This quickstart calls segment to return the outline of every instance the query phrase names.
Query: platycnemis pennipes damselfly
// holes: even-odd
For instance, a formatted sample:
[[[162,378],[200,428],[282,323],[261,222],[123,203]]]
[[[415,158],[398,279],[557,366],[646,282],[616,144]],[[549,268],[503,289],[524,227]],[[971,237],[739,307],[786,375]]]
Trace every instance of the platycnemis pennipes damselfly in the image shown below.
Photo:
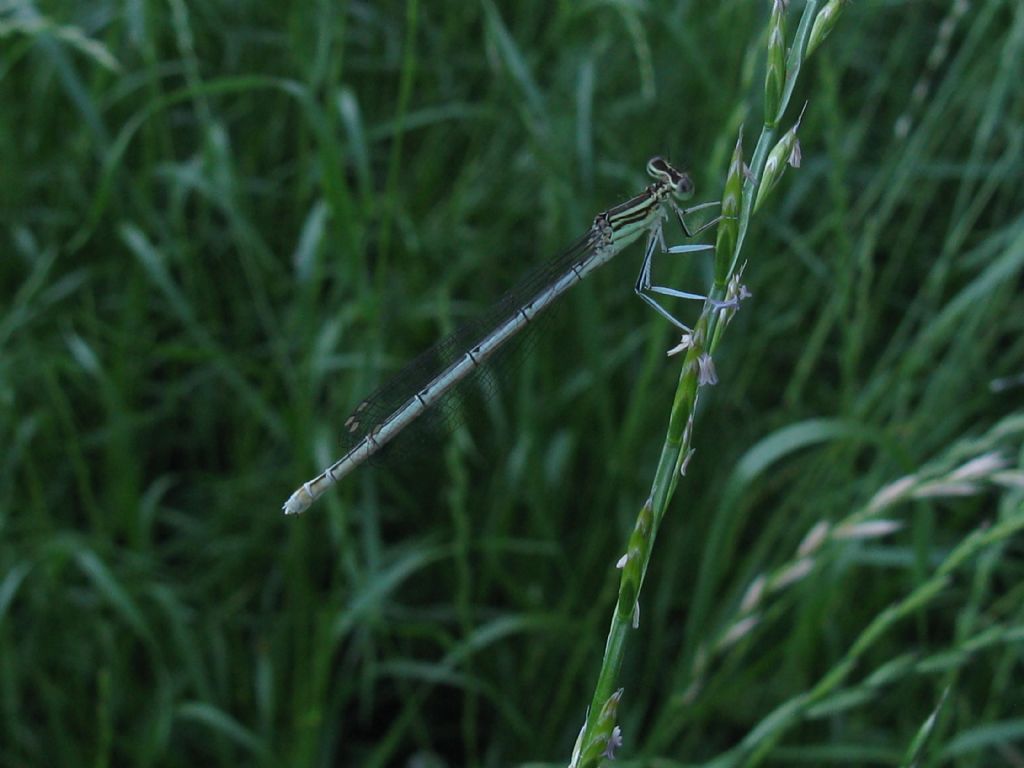
[[[713,246],[700,244],[665,247],[663,221],[674,212],[688,238],[715,222],[711,221],[693,233],[687,228],[684,215],[718,203],[706,203],[683,210],[678,203],[694,192],[691,179],[660,157],[650,159],[647,170],[654,181],[638,196],[597,215],[587,233],[550,264],[517,286],[486,316],[493,321],[486,327],[476,324],[457,331],[408,365],[374,395],[361,403],[344,423],[348,448],[344,455],[315,478],[301,485],[282,506],[286,514],[302,513],[331,486],[376,453],[429,409],[442,407],[447,397],[503,345],[525,328],[539,314],[567,290],[645,234],[649,235],[644,259],[635,287],[636,293],[656,311],[686,333],[690,331],[652,296],[651,292],[678,298],[702,300],[706,297],[651,284],[651,263],[658,245],[664,253],[684,253],[708,250]]]

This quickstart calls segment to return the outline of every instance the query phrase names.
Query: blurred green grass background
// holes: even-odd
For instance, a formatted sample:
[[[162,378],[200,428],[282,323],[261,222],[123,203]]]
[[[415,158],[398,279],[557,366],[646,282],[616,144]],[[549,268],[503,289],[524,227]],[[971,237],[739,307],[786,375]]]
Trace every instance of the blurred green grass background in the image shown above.
[[[639,245],[571,292],[547,333],[503,383],[486,416],[412,462],[358,472],[300,519],[284,519],[279,506],[295,486],[335,458],[343,418],[382,379],[584,231],[595,213],[641,190],[647,157],[658,153],[691,170],[699,201],[716,199],[739,125],[758,126],[767,2],[341,2],[284,3],[24,2],[0,2],[0,208],[3,302],[0,317],[0,765],[565,765],[591,693],[617,584],[613,567],[648,488],[679,370],[664,354],[676,334],[632,295]],[[689,470],[659,536],[624,674],[622,764],[667,767],[713,761],[835,666],[870,622],[925,581],[945,555],[981,524],[1021,513],[1020,495],[998,490],[904,504],[898,534],[843,547],[778,598],[749,635],[701,669],[701,651],[724,632],[749,581],[787,561],[816,522],[843,518],[891,481],[986,434],[1022,409],[1024,216],[1024,9],[1018,1],[862,2],[848,4],[834,33],[807,63],[793,103],[810,102],[801,129],[803,156],[752,223],[745,280],[753,293],[716,360],[721,383],[704,397]],[[835,700],[753,755],[716,764],[897,765],[946,688],[950,693],[921,765],[1023,765],[1020,542],[1011,539],[956,574],[937,602],[919,608],[872,646]],[[671,285],[707,286],[711,262],[693,256],[665,267]],[[1014,467],[1020,463],[1019,427],[994,440]],[[870,671],[907,659],[923,662],[871,683]],[[978,631],[996,628],[1010,640],[970,645]]]

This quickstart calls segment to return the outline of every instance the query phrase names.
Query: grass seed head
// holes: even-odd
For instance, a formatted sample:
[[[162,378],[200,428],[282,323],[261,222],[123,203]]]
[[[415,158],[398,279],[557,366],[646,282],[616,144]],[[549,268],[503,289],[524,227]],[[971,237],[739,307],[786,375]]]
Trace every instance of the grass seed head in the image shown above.
[[[766,78],[765,83],[765,109],[764,120],[767,127],[774,128],[778,122],[786,74],[786,59],[784,26],[785,4],[780,0],[775,0],[769,24]]]
[[[741,205],[745,166],[743,160],[742,129],[741,129],[731,158],[721,202],[721,219],[717,227],[717,235],[715,249],[715,280],[720,284],[726,282],[731,267],[738,234],[738,219]]]
[[[798,144],[797,133],[806,107],[806,103],[795,124],[783,136],[768,155],[755,201],[754,209],[755,213],[784,174],[786,163],[798,168],[802,159]]]
[[[811,30],[804,59],[810,56],[813,52],[824,40],[834,27],[842,9],[848,0],[831,0],[816,16]]]

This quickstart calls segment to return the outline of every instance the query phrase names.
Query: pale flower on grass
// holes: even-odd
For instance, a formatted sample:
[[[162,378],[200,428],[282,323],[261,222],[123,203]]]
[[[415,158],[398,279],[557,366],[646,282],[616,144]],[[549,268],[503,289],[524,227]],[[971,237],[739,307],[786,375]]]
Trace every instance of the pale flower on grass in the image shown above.
[[[699,372],[698,375],[698,386],[712,385],[711,386],[718,384],[717,373],[711,355],[707,353],[702,353],[698,359]]]
[[[740,612],[745,614],[749,612],[759,605],[764,594],[767,583],[767,577],[762,574],[755,578],[753,582],[748,587],[740,603]]]
[[[723,650],[733,645],[752,631],[760,622],[760,617],[752,615],[740,620],[733,624],[718,643],[718,650]]]
[[[873,513],[891,505],[904,498],[917,482],[918,478],[913,475],[908,475],[890,483],[879,490],[868,504],[868,512]]]
[[[809,558],[805,558],[796,561],[781,571],[772,581],[771,588],[774,590],[780,590],[793,584],[801,580],[808,575],[814,566],[814,560]]]
[[[798,139],[795,140],[791,151],[788,160],[789,165],[794,168],[799,168],[802,161],[802,153],[800,144]]]
[[[919,499],[941,497],[971,496],[980,492],[981,488],[978,484],[970,482],[938,481],[924,484],[913,490],[911,497]]]
[[[609,760],[615,760],[615,750],[619,748],[622,744],[622,735],[620,726],[616,725],[613,729],[604,752],[603,756]]]
[[[692,348],[694,344],[693,336],[689,333],[683,333],[678,344],[668,350],[666,354],[671,357]]]
[[[894,520],[876,520],[859,523],[839,525],[832,533],[832,538],[836,540],[859,540],[883,537],[902,529],[905,524]]]
[[[961,466],[950,475],[950,480],[957,481],[967,481],[983,479],[1004,468],[1008,465],[1007,461],[999,452],[993,451],[974,458]]]
[[[690,448],[687,452],[680,466],[680,476],[686,476],[687,470],[691,460],[697,449]]]
[[[818,521],[805,536],[798,548],[798,556],[802,558],[810,555],[818,549],[827,537],[831,526],[826,521]]]

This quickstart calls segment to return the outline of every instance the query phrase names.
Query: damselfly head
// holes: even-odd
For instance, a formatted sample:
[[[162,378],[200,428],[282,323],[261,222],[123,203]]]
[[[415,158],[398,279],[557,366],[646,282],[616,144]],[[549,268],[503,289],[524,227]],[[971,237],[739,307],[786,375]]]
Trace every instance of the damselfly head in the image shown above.
[[[655,156],[648,161],[647,170],[652,178],[667,185],[674,196],[685,199],[692,195],[694,189],[693,182],[687,174],[676,169],[670,163],[660,156]]]

